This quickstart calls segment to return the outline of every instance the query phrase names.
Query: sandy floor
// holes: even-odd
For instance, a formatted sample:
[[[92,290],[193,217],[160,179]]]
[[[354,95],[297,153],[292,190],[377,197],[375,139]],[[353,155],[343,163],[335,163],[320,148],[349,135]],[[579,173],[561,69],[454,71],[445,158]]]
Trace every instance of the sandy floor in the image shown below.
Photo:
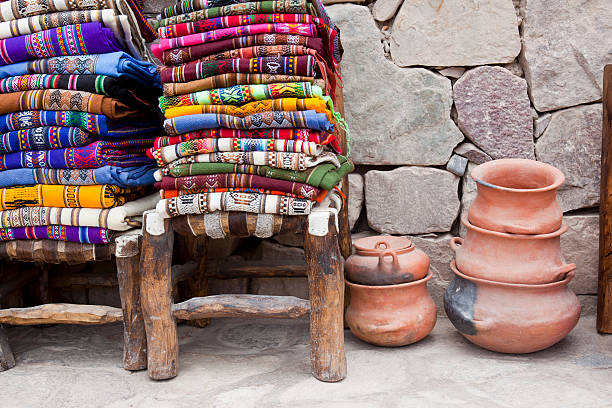
[[[397,349],[378,348],[361,342],[346,330],[348,378],[338,384],[321,383],[310,376],[307,321],[237,320],[219,319],[206,329],[180,326],[180,375],[174,380],[153,383],[144,372],[128,373],[121,368],[122,327],[118,324],[97,327],[57,326],[42,328],[21,327],[7,329],[18,367],[0,374],[0,408],[33,407],[173,407],[468,407],[612,407],[612,336],[596,335],[594,317],[585,317],[565,341],[545,351],[529,355],[502,355],[479,349],[463,339],[446,319],[440,319],[432,334],[420,343]]]

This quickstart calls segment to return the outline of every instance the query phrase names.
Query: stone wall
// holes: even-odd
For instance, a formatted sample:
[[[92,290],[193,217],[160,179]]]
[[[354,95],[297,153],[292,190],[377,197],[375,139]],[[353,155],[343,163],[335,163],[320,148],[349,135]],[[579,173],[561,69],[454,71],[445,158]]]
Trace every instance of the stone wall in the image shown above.
[[[461,232],[459,219],[475,195],[475,187],[468,175],[471,168],[492,158],[519,157],[541,160],[562,169],[567,181],[558,195],[570,230],[561,241],[567,260],[578,264],[577,277],[571,286],[581,296],[586,314],[594,311],[597,269],[602,75],[603,65],[612,62],[612,6],[609,0],[582,2],[575,0],[369,0],[350,3],[328,0],[327,10],[339,27],[345,52],[342,67],[347,121],[351,130],[351,156],[358,168],[350,177],[349,212],[355,237],[371,234],[407,235],[432,258],[433,281],[429,284],[438,306],[451,274],[448,264],[452,256],[447,240]],[[289,293],[302,296],[307,293],[305,280],[267,280],[220,285],[218,290],[278,294]],[[300,241],[290,235],[237,250],[241,257],[294,257],[300,254]],[[148,1],[147,10],[156,13],[167,1]]]

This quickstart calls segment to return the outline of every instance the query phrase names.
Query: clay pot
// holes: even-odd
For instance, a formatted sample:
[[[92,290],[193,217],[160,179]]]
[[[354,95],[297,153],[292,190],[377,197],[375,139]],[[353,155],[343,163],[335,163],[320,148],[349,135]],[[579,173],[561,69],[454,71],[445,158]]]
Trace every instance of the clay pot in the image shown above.
[[[427,281],[433,277],[431,272],[426,277],[417,281],[402,284],[381,286],[368,286],[347,282],[346,283],[350,290],[351,301],[346,311],[345,317],[349,327],[354,335],[366,342],[381,346],[403,346],[419,341],[430,333],[436,322],[436,307],[427,290]]]
[[[470,173],[477,185],[478,194],[469,209],[468,214],[469,221],[476,226],[489,230],[517,234],[543,234],[557,231],[562,225],[562,211],[556,199],[557,190],[565,180],[563,173],[551,165],[532,160],[522,159],[503,159],[492,161],[479,165]]]
[[[446,290],[444,297],[445,312],[457,330],[470,341],[486,349],[504,353],[529,353],[545,349],[560,341],[576,326],[580,315],[580,304],[575,294],[568,288],[568,284],[574,276],[574,271],[570,271],[562,281],[539,285],[509,284],[474,278],[459,272],[453,260],[450,265],[456,275]]]
[[[467,228],[465,239],[457,237],[451,239],[450,246],[455,251],[457,268],[463,273],[472,277],[507,283],[538,284],[554,282],[562,279],[571,270],[576,268],[576,264],[565,264],[560,250],[560,236],[569,229],[565,223],[555,233],[534,235],[517,235],[486,230],[472,225],[464,216],[461,221]]]
[[[345,272],[347,279],[358,284],[371,285],[387,285],[410,282],[425,277],[429,269],[430,261],[428,256],[422,251],[416,248],[409,239],[404,237],[382,236],[375,236],[358,239],[354,244],[356,253],[348,258],[345,264]]]

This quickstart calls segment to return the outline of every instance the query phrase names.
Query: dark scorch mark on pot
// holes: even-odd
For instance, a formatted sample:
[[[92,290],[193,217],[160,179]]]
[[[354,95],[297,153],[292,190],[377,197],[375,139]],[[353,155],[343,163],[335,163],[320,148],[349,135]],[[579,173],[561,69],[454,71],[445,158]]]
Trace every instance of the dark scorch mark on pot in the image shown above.
[[[474,319],[474,305],[476,301],[477,293],[477,288],[475,284],[456,275],[447,288],[444,295],[444,308],[447,315],[452,324],[462,333],[469,335],[476,335],[477,331],[473,321]]]

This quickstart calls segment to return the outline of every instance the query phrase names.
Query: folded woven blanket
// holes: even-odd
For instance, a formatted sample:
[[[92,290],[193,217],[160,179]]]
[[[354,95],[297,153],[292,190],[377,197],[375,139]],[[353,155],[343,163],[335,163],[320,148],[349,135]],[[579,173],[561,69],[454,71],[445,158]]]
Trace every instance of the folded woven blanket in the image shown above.
[[[48,89],[44,90],[35,90],[15,92],[2,95],[0,98],[0,114],[5,114],[13,112],[31,110],[63,111],[67,110],[85,112],[104,115],[113,120],[124,119],[130,117],[142,116],[142,112],[130,108],[121,102],[113,98],[107,96],[80,91],[53,89]]]
[[[334,126],[325,116],[327,115],[310,110],[308,111],[296,111],[292,112],[278,111],[264,112],[251,115],[243,118],[221,114],[200,114],[184,116],[164,120],[164,129],[168,135],[175,135],[203,129],[226,128],[247,130],[269,128],[305,128],[322,131],[333,132]],[[0,117],[0,127],[1,125],[1,115]]]
[[[23,168],[30,168],[81,169],[96,168],[108,165],[122,167],[132,167],[151,163],[152,159],[148,158],[145,153],[147,148],[151,147],[155,139],[127,139],[129,140],[106,141],[97,141],[85,146],[46,150],[32,150],[13,152],[0,155],[0,170],[5,170]]]
[[[75,127],[66,127],[47,126],[43,127],[8,132],[0,135],[0,154],[16,151],[31,150],[38,150],[55,149],[86,145],[94,141],[90,134],[87,132]]]
[[[261,73],[290,75],[309,76],[314,77],[315,58],[309,54],[302,56],[276,57],[265,57],[246,59],[235,59],[203,62],[197,61],[190,62],[182,65],[170,67],[162,67],[160,70],[160,76],[162,83],[177,82],[185,82],[192,81],[226,73]]]
[[[313,131],[308,129],[270,129],[242,130],[219,128],[217,129],[209,129],[192,132],[174,136],[162,136],[155,139],[153,148],[156,149],[166,146],[174,145],[183,142],[196,139],[215,138],[234,138],[265,139],[300,140],[306,142],[311,142],[324,145],[337,141],[334,135],[326,132]]]
[[[9,187],[0,189],[0,210],[14,209],[25,206],[30,207],[44,206],[49,207],[74,207],[107,208],[119,206],[129,201],[142,197],[144,190],[139,188],[124,188],[112,185],[66,186],[62,185],[36,185],[32,186]]]
[[[211,213],[217,211],[237,211],[253,213],[261,213],[285,215],[304,215],[309,214],[314,202],[310,200],[283,196],[254,193],[231,192],[223,193],[208,193],[188,195],[159,200],[156,210],[162,217],[166,218],[190,214],[198,214]]]
[[[227,28],[251,25],[260,24],[286,23],[293,24],[301,23],[306,24],[317,24],[319,19],[307,14],[278,14],[248,14],[218,17],[190,22],[185,22],[158,28],[158,34],[161,39],[167,39],[185,36]]]
[[[159,170],[160,174],[169,175],[168,170],[184,164],[201,163],[232,164],[242,164],[260,166],[268,166],[281,169],[302,171],[315,166],[321,163],[331,163],[340,168],[341,164],[334,153],[329,152],[325,152],[317,156],[312,156],[302,153],[253,151],[247,152],[242,152],[233,152],[201,154],[183,157],[167,164]]]
[[[317,37],[317,27],[313,24],[305,24],[273,23],[271,24],[258,24],[235,27],[225,28],[202,33],[193,34],[176,38],[161,39],[159,43],[151,45],[151,50],[158,59],[162,59],[163,55],[163,51],[174,48],[185,47],[204,43],[211,42],[233,37],[240,37],[250,35],[274,33],[300,35],[310,37]]]
[[[309,11],[308,2],[305,0],[275,0],[273,1],[249,2],[237,4],[233,4],[221,7],[214,7],[195,11],[166,18],[160,19],[156,24],[157,28],[181,23],[231,15],[240,15],[260,13],[306,13]]]
[[[193,81],[172,83],[164,83],[163,88],[164,96],[173,96],[186,94],[204,90],[212,90],[212,89],[229,87],[237,85],[256,84],[267,84],[287,82],[308,82],[323,88],[327,87],[324,79],[316,79],[312,77],[287,75],[265,74],[258,74],[228,73]]]
[[[42,184],[81,185],[112,184],[121,187],[136,187],[150,185],[155,182],[154,176],[157,166],[145,165],[147,166],[125,167],[106,166],[94,169],[57,169],[37,168],[33,169],[25,168],[4,171],[0,171],[0,187],[6,187]]]
[[[162,59],[166,65],[176,65],[200,59],[223,52],[233,52],[233,50],[251,47],[258,48],[257,46],[292,45],[305,47],[314,50],[319,54],[324,55],[323,41],[319,38],[288,34],[283,34],[271,33],[269,34],[260,34],[248,36],[230,38],[222,40],[184,47],[170,49],[163,51]]]
[[[271,151],[278,152],[283,152],[302,153],[312,156],[316,156],[322,153],[323,147],[314,143],[294,140],[268,139],[216,138],[218,139],[197,139],[188,141],[154,150],[148,150],[147,154],[156,160],[159,166],[161,167],[182,157],[191,156],[202,154],[220,152],[249,152],[254,151],[267,152]]]
[[[116,77],[124,77],[138,82],[149,87],[161,86],[157,69],[154,64],[136,59],[123,52],[110,52],[112,53],[68,56],[48,58],[8,65],[0,68],[0,78],[29,74],[89,74],[106,75]]]
[[[113,232],[109,230],[101,228],[85,227],[78,227],[58,225],[53,225],[49,226],[9,228],[0,229],[0,241],[25,240],[42,240],[46,239],[60,241],[100,244],[105,244],[111,242]]]
[[[281,196],[304,199],[307,197],[280,191],[255,188],[204,188],[202,189],[178,190],[160,190],[158,194],[161,199],[165,199],[184,196],[187,195],[215,193],[256,193],[260,194]]]
[[[220,174],[200,175],[176,178],[167,176],[162,178],[161,182],[156,182],[155,187],[161,190],[169,191],[176,190],[189,191],[193,192],[198,189],[239,188],[252,188],[259,189],[274,190],[297,195],[310,199],[314,199],[323,191],[307,184],[290,181],[275,179],[254,175],[231,173],[225,174]]]
[[[239,58],[246,59],[270,56],[290,56],[309,55],[316,56],[317,54],[316,50],[299,45],[295,45],[281,44],[282,45],[260,46],[255,46],[240,48],[232,50],[224,51],[213,54],[200,58],[199,61],[203,62]]]
[[[61,126],[76,127],[101,136],[122,138],[123,137],[140,137],[160,132],[159,126],[156,121],[148,122],[140,122],[132,120],[124,122],[116,122],[109,120],[106,116],[74,111],[23,111],[2,115],[0,115],[0,133],[4,133],[17,130],[36,128],[46,126]]]
[[[70,25],[26,35],[0,40],[0,65],[6,65],[39,58],[44,58],[67,55],[98,54],[108,53],[122,50],[121,46],[110,29],[104,28],[98,21],[89,23]]]
[[[78,227],[96,227],[119,231],[127,230],[134,227],[129,224],[129,217],[140,216],[146,210],[154,209],[156,204],[159,200],[159,194],[154,194],[126,203],[120,206],[108,209],[80,208],[42,207],[23,207],[12,210],[0,211],[0,228],[12,228],[57,225],[62,225]]]
[[[0,38],[7,38],[30,34],[66,25],[93,22],[98,22],[103,23],[105,27],[111,29],[116,38],[121,42],[122,46],[129,49],[130,53],[135,56],[142,56],[144,49],[141,44],[144,42],[132,37],[135,33],[137,38],[140,34],[137,26],[132,26],[130,18],[125,15],[119,15],[114,9],[105,9],[103,10],[81,10],[65,11],[22,18],[15,20],[0,23]]]
[[[291,82],[287,83],[281,83],[250,85],[237,85],[229,87],[201,91],[184,95],[168,97],[166,96],[159,97],[159,106],[162,111],[172,107],[195,105],[241,105],[250,102],[270,99],[291,98],[318,98],[327,101],[331,101],[329,97],[324,95],[323,90],[319,87],[308,82]]]
[[[5,93],[41,89],[58,89],[87,92],[97,94],[102,94],[117,99],[133,109],[140,109],[149,110],[152,106],[157,104],[161,92],[157,87],[144,86],[125,77],[114,77],[106,75],[93,75],[89,74],[75,75],[63,75],[31,74],[9,77],[0,79],[0,93]]]
[[[170,175],[174,177],[195,176],[193,175],[224,173],[235,173],[250,174],[307,184],[325,190],[330,190],[339,183],[343,176],[354,170],[354,164],[342,156],[337,156],[338,160],[343,164],[339,167],[332,163],[323,163],[302,171],[285,170],[269,166],[246,165],[226,163],[203,163],[181,164],[170,168],[162,169],[156,173],[156,179],[160,180],[162,175]]]
[[[239,117],[244,117],[259,113],[271,111],[302,111],[313,110],[319,113],[323,113],[330,122],[334,121],[333,113],[327,109],[328,106],[324,100],[315,98],[298,99],[296,98],[282,98],[280,99],[270,99],[250,102],[241,106],[227,105],[193,105],[181,106],[169,108],[164,111],[164,116],[168,118],[205,113],[212,113],[229,115]]]
[[[312,8],[309,10],[311,14],[315,15],[320,19],[322,35],[326,36],[328,53],[332,58],[333,64],[339,64],[342,54],[342,50],[339,39],[338,30],[327,14],[323,4],[318,0],[311,0]],[[199,10],[230,5],[234,4],[245,3],[245,0],[181,0],[174,5],[162,10],[161,18],[167,18]]]

